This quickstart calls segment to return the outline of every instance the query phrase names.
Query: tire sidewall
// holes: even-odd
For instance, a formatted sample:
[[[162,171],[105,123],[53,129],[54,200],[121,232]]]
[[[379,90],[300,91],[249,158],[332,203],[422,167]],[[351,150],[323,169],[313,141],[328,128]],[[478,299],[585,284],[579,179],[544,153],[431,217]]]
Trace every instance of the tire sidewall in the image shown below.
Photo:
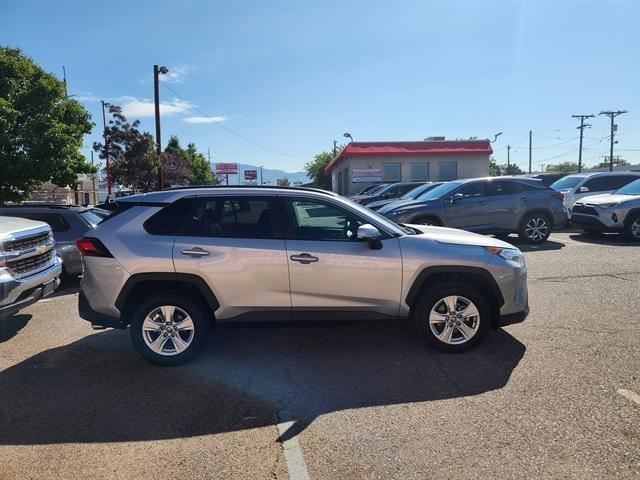
[[[640,238],[637,237],[633,235],[631,230],[633,223],[639,219],[640,219],[640,213],[635,213],[630,216],[630,217],[625,223],[625,235],[628,240],[636,242],[640,242]]]
[[[133,344],[140,355],[151,363],[164,366],[176,366],[192,360],[202,349],[206,341],[210,325],[205,313],[204,305],[189,296],[168,292],[154,294],[143,301],[134,311],[131,317],[130,333]],[[144,341],[142,327],[144,320],[151,311],[162,305],[172,305],[185,311],[192,319],[194,326],[194,337],[188,348],[180,354],[169,356],[160,355],[150,349]]]
[[[523,220],[521,221],[520,226],[518,233],[520,240],[527,243],[538,244],[545,242],[549,237],[552,230],[551,226],[551,222],[549,216],[543,213],[537,213],[533,212],[535,213],[530,213],[524,216]],[[534,218],[543,218],[547,224],[548,228],[546,236],[539,240],[533,240],[528,238],[525,232],[527,223]]]
[[[429,345],[440,351],[451,353],[457,353],[466,351],[472,348],[480,342],[488,332],[492,319],[492,314],[488,303],[480,292],[467,284],[455,282],[446,282],[428,289],[421,293],[416,304],[414,312],[414,322],[419,332]],[[474,303],[480,314],[480,323],[479,328],[473,338],[464,344],[456,345],[445,344],[435,337],[428,324],[428,316],[436,302],[449,295],[455,295],[464,297]]]

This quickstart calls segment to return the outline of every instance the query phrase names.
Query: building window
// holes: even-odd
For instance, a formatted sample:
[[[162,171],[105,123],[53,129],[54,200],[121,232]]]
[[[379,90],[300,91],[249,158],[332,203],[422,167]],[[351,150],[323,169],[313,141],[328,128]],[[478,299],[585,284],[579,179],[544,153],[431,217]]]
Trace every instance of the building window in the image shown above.
[[[427,181],[429,178],[429,163],[411,163],[411,181]]]
[[[401,163],[394,163],[392,164],[383,164],[383,180],[387,182],[397,182],[401,180]]]
[[[341,195],[344,193],[342,189],[343,187],[343,173],[341,170],[337,175],[337,192]]]
[[[457,162],[440,162],[439,165],[439,176],[438,180],[442,181],[455,180],[457,177]]]

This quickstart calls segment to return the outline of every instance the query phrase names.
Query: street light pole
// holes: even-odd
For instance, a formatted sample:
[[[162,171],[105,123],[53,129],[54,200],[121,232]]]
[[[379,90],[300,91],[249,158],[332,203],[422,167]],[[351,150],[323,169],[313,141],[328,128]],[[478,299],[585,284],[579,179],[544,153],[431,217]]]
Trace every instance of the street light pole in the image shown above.
[[[158,65],[154,65],[153,69],[154,79],[154,91],[155,113],[156,143],[156,152],[159,158],[158,175],[158,190],[162,190],[164,183],[163,178],[162,159],[161,155],[162,151],[160,119],[159,84],[159,74],[166,74],[169,70],[165,67],[159,67]]]

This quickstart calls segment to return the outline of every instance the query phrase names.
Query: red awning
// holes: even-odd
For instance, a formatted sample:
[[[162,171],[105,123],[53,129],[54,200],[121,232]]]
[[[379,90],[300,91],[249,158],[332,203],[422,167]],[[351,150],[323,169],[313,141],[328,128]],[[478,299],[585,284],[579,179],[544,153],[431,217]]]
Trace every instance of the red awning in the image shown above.
[[[369,156],[404,156],[457,155],[474,154],[491,155],[493,151],[489,140],[445,140],[441,141],[386,142],[353,142],[349,144],[325,167],[325,171],[329,172],[341,158],[346,157]]]

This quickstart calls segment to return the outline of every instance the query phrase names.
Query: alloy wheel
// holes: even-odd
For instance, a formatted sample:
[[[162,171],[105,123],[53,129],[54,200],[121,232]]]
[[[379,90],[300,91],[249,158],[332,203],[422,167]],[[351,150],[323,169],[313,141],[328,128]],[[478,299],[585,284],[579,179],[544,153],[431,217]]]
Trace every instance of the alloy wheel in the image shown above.
[[[532,217],[527,223],[525,227],[525,234],[527,238],[533,241],[539,241],[543,239],[547,236],[548,232],[548,227],[547,223],[545,219],[541,217]]]
[[[450,295],[439,300],[435,303],[428,316],[429,327],[436,338],[445,344],[456,345],[464,344],[473,338],[478,331],[480,324],[480,314],[478,309],[475,304],[468,299],[462,296]]]
[[[631,225],[631,235],[637,239],[640,239],[640,218],[637,218]]]
[[[145,344],[154,352],[160,355],[169,356],[177,355],[185,351],[192,344],[194,337],[195,329],[193,321],[189,315],[182,309],[178,307],[170,305],[163,305],[152,310],[145,318],[142,324],[142,331]]]

